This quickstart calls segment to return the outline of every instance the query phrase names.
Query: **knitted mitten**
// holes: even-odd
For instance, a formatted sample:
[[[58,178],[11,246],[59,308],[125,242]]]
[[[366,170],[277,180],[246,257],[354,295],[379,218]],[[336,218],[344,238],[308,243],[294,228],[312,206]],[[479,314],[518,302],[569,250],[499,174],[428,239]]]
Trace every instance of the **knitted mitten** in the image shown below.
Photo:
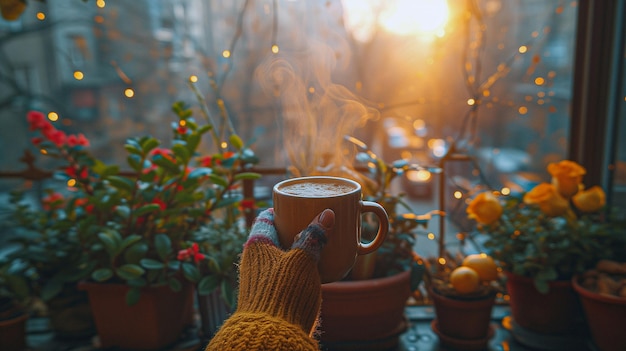
[[[262,212],[256,219],[244,248],[240,264],[238,305],[237,310],[225,323],[209,344],[206,350],[318,350],[317,342],[311,337],[319,313],[321,301],[321,284],[317,265],[320,251],[326,241],[326,234],[334,223],[334,213],[329,210],[325,211],[297,236],[291,250],[285,251],[281,250],[273,222],[273,210],[269,209]]]

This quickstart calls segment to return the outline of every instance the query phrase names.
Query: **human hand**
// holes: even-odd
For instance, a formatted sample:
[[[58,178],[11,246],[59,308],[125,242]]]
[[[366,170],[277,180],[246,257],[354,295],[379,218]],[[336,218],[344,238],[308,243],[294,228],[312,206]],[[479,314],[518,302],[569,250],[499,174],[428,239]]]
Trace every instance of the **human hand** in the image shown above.
[[[335,218],[334,212],[328,209],[319,214],[307,228],[297,235],[291,248],[286,251],[281,249],[274,225],[274,213],[272,208],[260,213],[253,225],[248,239],[244,246],[239,268],[239,289],[237,310],[225,322],[206,348],[207,351],[212,350],[228,351],[234,350],[319,350],[316,340],[312,336],[321,305],[321,281],[317,266],[322,248],[331,234]]]
[[[328,209],[319,214],[306,229],[297,235],[291,248],[287,251],[281,250],[274,223],[274,209],[268,209],[259,214],[254,223],[248,240],[245,245],[240,264],[240,284],[238,300],[238,311],[263,312],[300,326],[306,334],[311,331],[318,315],[321,302],[321,284],[317,265],[321,251],[334,224],[334,212]]]

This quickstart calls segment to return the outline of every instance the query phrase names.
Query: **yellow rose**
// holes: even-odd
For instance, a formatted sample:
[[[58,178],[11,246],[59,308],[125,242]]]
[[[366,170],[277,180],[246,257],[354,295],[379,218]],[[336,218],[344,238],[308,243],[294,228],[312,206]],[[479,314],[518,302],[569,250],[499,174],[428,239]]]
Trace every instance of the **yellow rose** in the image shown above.
[[[490,224],[499,219],[503,211],[502,207],[496,196],[491,192],[484,192],[479,194],[471,201],[466,210],[469,218],[473,218],[478,222],[484,224]]]
[[[552,163],[548,164],[547,169],[552,177],[552,183],[561,195],[567,199],[569,199],[581,189],[582,178],[586,173],[586,169],[575,162],[567,160],[564,160],[557,163]]]
[[[553,184],[545,183],[540,183],[524,195],[523,201],[527,204],[539,206],[542,212],[548,216],[553,217],[563,215],[565,215],[570,209],[568,201],[560,195],[556,188]]]
[[[598,186],[594,186],[586,190],[580,192],[573,196],[572,201],[577,209],[583,212],[595,212],[601,209],[605,205],[606,201],[606,197],[604,192],[602,188]]]

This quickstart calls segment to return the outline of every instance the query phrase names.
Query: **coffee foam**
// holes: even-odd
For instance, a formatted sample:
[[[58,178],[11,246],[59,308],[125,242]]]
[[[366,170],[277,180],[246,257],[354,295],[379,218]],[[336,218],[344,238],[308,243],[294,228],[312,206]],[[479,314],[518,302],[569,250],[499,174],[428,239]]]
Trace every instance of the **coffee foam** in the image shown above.
[[[302,183],[289,184],[281,187],[279,191],[289,194],[304,197],[330,197],[345,194],[354,191],[355,187],[349,184],[329,183],[307,182],[300,182]]]

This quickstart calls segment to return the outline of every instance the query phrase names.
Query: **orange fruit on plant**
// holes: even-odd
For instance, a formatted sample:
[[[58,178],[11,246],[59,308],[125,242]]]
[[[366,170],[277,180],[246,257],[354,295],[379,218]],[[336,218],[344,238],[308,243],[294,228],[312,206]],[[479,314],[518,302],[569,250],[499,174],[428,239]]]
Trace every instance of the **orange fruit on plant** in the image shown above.
[[[479,275],[476,271],[469,267],[459,266],[452,271],[450,275],[450,282],[453,287],[458,293],[462,294],[466,294],[471,293],[477,290],[481,283]]]
[[[474,254],[466,256],[463,261],[461,265],[467,267],[474,269],[478,274],[482,281],[489,281],[496,280],[498,276],[497,266],[493,258],[483,253],[479,254]]]

